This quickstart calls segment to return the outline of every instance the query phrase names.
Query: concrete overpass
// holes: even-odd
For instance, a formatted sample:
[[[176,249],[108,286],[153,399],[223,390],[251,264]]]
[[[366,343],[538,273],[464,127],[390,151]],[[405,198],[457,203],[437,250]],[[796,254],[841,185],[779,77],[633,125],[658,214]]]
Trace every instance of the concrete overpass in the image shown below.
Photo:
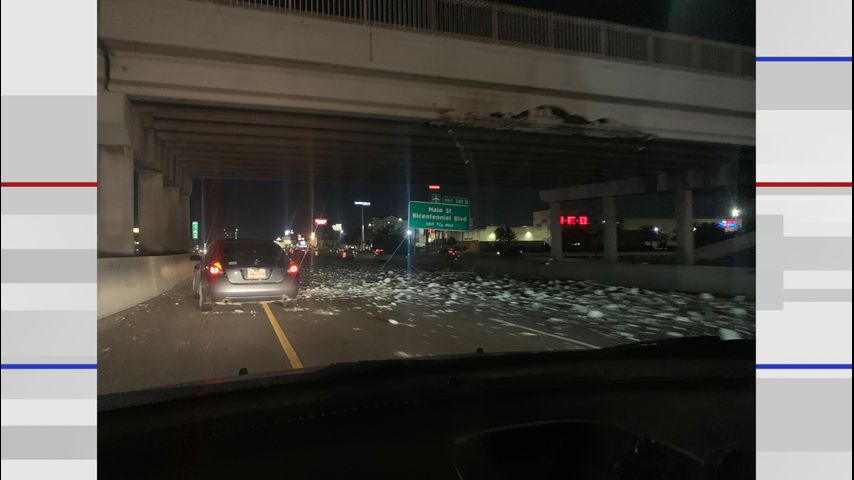
[[[99,256],[105,257],[133,256],[134,199],[136,195],[141,247],[148,255],[186,251],[189,241],[189,201],[193,178],[257,179],[326,182],[349,181],[391,182],[407,177],[414,183],[468,184],[473,177],[482,184],[555,189],[689,171],[709,171],[741,165],[752,171],[754,159],[754,113],[753,51],[743,47],[488,3],[457,0],[411,0],[384,3],[374,0],[282,1],[102,0],[99,4]]]

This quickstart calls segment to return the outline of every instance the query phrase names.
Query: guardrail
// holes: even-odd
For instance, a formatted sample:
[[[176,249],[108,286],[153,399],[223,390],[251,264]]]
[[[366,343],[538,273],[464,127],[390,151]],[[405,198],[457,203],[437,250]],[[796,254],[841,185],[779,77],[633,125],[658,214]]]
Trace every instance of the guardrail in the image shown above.
[[[498,4],[481,0],[197,0],[223,5],[303,15],[375,26],[466,38],[519,46],[603,57],[616,60],[660,65],[718,74],[748,77],[755,77],[755,49],[744,46],[559,14],[526,8]]]

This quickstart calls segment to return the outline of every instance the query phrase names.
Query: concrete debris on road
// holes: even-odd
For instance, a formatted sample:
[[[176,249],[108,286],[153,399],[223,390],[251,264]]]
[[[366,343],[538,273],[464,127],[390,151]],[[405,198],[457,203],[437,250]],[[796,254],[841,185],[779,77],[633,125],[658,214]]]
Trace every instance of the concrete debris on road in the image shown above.
[[[717,337],[722,329],[734,332],[742,338],[752,338],[755,333],[755,306],[743,296],[728,298],[669,291],[662,292],[632,287],[607,286],[588,281],[554,280],[525,280],[504,276],[475,276],[462,272],[386,270],[379,271],[369,265],[354,265],[347,268],[322,266],[304,274],[300,297],[310,301],[325,302],[348,301],[378,313],[403,307],[420,309],[414,318],[434,318],[444,316],[474,315],[481,317],[482,313],[548,322],[549,328],[576,327],[622,342],[682,336],[712,335]],[[388,323],[396,326],[397,320],[387,319]]]

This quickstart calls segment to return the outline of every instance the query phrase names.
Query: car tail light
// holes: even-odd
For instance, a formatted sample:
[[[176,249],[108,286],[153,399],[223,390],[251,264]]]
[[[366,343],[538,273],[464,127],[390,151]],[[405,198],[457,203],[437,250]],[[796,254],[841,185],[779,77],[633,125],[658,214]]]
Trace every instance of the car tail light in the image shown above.
[[[223,269],[221,263],[219,262],[213,262],[208,268],[210,274],[213,275],[218,275],[223,273]]]
[[[299,271],[299,266],[295,263],[290,263],[287,269],[288,274],[292,275],[296,275]]]

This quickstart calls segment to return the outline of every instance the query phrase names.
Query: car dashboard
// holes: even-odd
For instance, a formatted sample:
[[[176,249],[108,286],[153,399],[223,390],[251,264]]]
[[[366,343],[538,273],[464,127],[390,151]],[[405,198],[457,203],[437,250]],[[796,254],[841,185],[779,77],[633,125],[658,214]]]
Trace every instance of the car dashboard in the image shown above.
[[[297,478],[351,477],[491,479],[516,478],[629,479],[737,479],[754,477],[754,377],[753,342],[699,339],[579,352],[546,352],[364,362],[205,385],[180,386],[164,390],[102,397],[99,419],[99,471],[108,478],[266,478],[274,474]]]

